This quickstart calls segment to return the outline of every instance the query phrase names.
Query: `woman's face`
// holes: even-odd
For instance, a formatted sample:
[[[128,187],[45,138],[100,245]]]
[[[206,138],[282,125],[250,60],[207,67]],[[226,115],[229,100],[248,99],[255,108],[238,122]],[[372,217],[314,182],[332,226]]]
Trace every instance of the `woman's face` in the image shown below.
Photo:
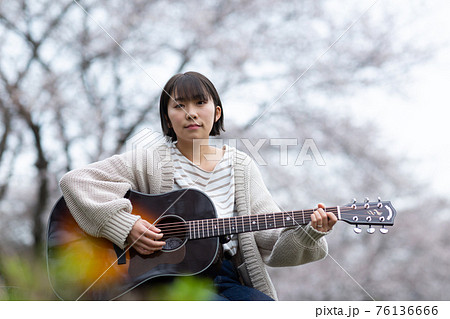
[[[221,117],[221,109],[219,106],[215,106],[213,101],[210,96],[207,100],[195,97],[191,100],[186,100],[177,98],[175,93],[174,100],[170,98],[168,105],[169,126],[173,129],[179,142],[191,142],[195,139],[209,139],[209,135],[215,122]]]

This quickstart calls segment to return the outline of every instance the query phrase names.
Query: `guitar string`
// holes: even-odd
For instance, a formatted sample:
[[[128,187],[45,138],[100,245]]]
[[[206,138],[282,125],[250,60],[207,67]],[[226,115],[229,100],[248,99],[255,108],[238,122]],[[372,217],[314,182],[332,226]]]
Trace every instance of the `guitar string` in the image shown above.
[[[201,219],[198,220],[188,221],[189,222],[201,221],[214,223],[214,221],[220,222],[221,220],[226,222],[234,220],[238,223],[243,222],[243,218],[249,220],[252,218],[265,216],[266,218],[275,219],[269,215],[274,215],[277,221],[281,218],[282,221],[284,219],[283,215],[287,215],[290,216],[290,214],[299,215],[301,218],[303,215],[303,213],[311,213],[316,210],[307,210],[303,211],[296,211],[280,212],[263,214],[259,214],[243,216],[238,216],[223,218]],[[367,213],[361,213],[361,210],[347,209],[341,209],[340,212],[345,215],[349,212],[354,212],[351,216],[367,216]],[[170,223],[166,223],[160,224],[156,223],[155,225],[158,225],[162,227],[182,225],[186,225],[186,222],[174,222]],[[335,214],[340,211],[336,209],[328,209],[325,211],[330,212]]]
[[[209,234],[210,231],[212,234],[216,233],[219,237],[221,230],[224,235],[229,229],[231,233],[240,233],[238,228],[241,228],[243,232],[253,231],[252,226],[256,216],[261,217],[261,215],[249,215],[244,217],[237,217],[214,219],[206,219],[194,221],[187,223],[183,222],[169,223],[158,225],[162,232],[166,237],[184,235],[190,231],[190,225],[194,228],[191,232],[197,235],[196,238],[215,237],[215,235],[209,236],[204,236],[204,233]],[[311,216],[302,216],[304,212],[297,211],[293,212],[284,212],[270,214],[266,214],[264,220],[257,220],[259,228],[263,222],[262,230],[275,228],[290,227],[285,225],[287,219],[282,215],[294,213],[293,221],[289,220],[289,223],[298,223],[299,219],[304,219],[303,226],[311,221]],[[351,214],[354,216],[367,216],[367,214]],[[336,213],[331,208],[328,212]],[[304,213],[311,212],[315,210],[307,210]],[[344,210],[344,212],[353,211],[353,209],[348,210]],[[193,224],[192,222],[198,222],[198,225]],[[362,221],[361,222],[367,223],[370,221]],[[268,216],[270,215],[274,215],[276,217]]]
[[[195,222],[202,222],[202,227],[205,227],[203,223],[207,223],[207,228],[210,223],[211,226],[220,224],[225,225],[224,227],[228,227],[230,223],[241,227],[244,225],[254,221],[256,216],[260,224],[259,218],[263,216],[269,221],[275,221],[276,223],[284,221],[285,219],[284,215],[288,215],[293,214],[296,219],[298,217],[303,218],[303,212],[299,211],[290,212],[282,212],[269,214],[253,215],[223,218],[203,219],[185,222],[179,222],[156,224],[160,228],[164,228],[170,230],[174,227],[184,226],[188,226],[188,223]],[[356,212],[350,215],[354,216],[367,216],[367,214],[363,213]],[[341,215],[354,210],[341,210]],[[327,210],[327,212],[337,213],[339,211]],[[306,220],[310,221],[310,216],[305,216]],[[304,213],[309,213],[313,211],[304,211]]]

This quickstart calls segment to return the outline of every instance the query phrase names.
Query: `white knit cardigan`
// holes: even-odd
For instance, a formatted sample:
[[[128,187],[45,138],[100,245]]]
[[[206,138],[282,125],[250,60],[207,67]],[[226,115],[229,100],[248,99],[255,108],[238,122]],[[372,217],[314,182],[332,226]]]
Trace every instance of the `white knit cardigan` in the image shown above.
[[[167,144],[157,144],[141,152],[127,153],[113,156],[105,160],[91,164],[83,168],[74,170],[64,175],[60,182],[62,192],[70,211],[81,228],[91,236],[106,238],[123,249],[126,245],[126,239],[133,225],[140,217],[132,213],[132,204],[124,196],[129,189],[151,194],[158,194],[171,191],[174,183],[173,175],[174,170]],[[322,259],[327,255],[327,244],[323,236],[327,234],[317,231],[311,225],[244,233],[238,234],[239,253],[245,264],[244,269],[253,287],[277,300],[276,292],[264,264],[272,267],[285,266],[294,266]],[[239,216],[252,214],[278,212],[279,208],[273,200],[254,161],[246,154],[230,147],[230,151],[234,155],[235,199],[236,210]]]

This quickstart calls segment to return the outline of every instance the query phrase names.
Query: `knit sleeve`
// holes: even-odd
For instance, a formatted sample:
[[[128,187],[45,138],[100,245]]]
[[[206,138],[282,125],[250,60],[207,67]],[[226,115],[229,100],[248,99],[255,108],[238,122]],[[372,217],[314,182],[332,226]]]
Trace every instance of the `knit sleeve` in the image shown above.
[[[131,215],[132,207],[130,201],[124,197],[128,190],[132,188],[136,188],[134,177],[123,156],[116,155],[105,160],[91,164],[83,168],[74,170],[64,175],[60,182],[60,187],[67,205],[71,213],[78,224],[84,231],[92,236],[106,238],[120,247],[124,248],[127,236],[134,224],[141,217],[136,215]]]
[[[277,229],[255,232],[254,236],[264,262],[269,266],[275,267],[280,266],[294,266],[322,259],[326,256],[328,250],[326,240],[322,237],[327,234],[317,231],[309,225],[304,226],[290,227],[283,229]],[[262,177],[255,163],[252,162],[250,168],[250,202],[252,214],[278,212],[282,211],[275,202],[263,181]]]

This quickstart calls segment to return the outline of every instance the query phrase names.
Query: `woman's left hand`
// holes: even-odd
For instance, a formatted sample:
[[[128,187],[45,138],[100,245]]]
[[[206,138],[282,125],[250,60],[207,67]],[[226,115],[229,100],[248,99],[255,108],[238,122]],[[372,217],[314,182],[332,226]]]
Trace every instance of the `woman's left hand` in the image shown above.
[[[314,211],[311,215],[311,226],[318,231],[323,232],[327,232],[331,230],[336,222],[337,222],[337,217],[331,212],[326,212],[325,209],[325,205],[319,203],[318,208],[318,209]]]

